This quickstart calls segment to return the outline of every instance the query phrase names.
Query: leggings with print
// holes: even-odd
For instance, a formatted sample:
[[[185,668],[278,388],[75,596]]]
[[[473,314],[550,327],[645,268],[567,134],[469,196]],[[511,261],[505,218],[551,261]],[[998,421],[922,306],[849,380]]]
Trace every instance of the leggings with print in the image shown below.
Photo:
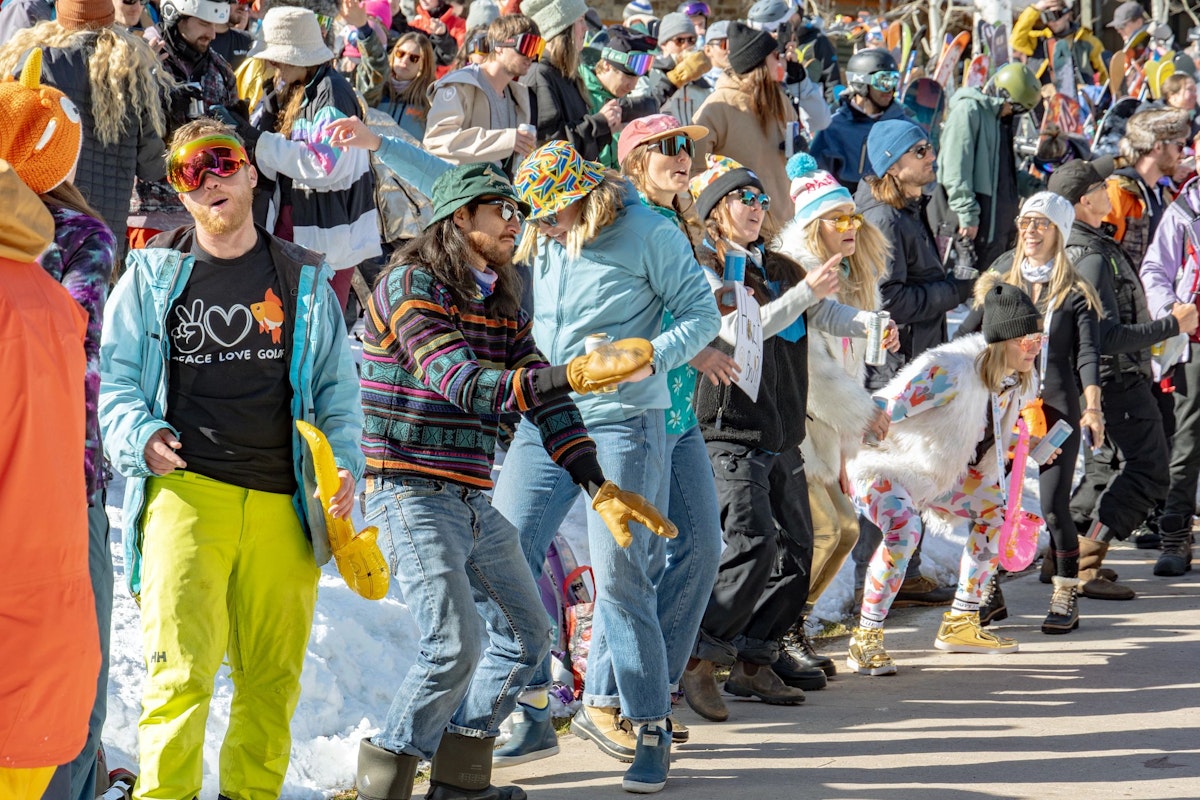
[[[978,611],[983,588],[996,570],[999,555],[997,539],[1005,511],[998,485],[981,486],[981,474],[971,469],[958,487],[929,502],[927,509],[919,509],[903,486],[889,479],[880,478],[865,486],[857,486],[856,502],[861,512],[879,527],[883,534],[883,540],[871,559],[864,587],[860,626],[868,628],[882,627],[894,598],[904,578],[907,564],[923,533],[922,510],[928,510],[969,521],[970,528],[960,565],[959,581],[953,607],[958,612]]]

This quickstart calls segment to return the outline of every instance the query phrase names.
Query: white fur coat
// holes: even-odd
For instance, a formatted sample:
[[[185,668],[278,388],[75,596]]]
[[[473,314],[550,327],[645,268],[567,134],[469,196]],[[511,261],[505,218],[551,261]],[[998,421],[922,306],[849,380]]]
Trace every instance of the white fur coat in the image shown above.
[[[904,419],[893,422],[886,440],[878,447],[863,447],[846,467],[856,487],[880,478],[889,479],[903,486],[919,508],[960,484],[984,434],[991,394],[979,376],[975,360],[986,346],[982,334],[974,334],[927,351],[901,370],[879,394],[892,400],[912,397],[910,384],[917,380],[920,401]],[[1000,394],[1002,448],[1008,450],[1019,409],[1036,395],[1036,381],[1023,392],[1019,385]],[[989,448],[975,468],[985,475],[984,485],[993,485],[1001,480],[994,450]],[[932,397],[953,395],[945,404],[933,408]],[[932,382],[925,381],[935,366],[944,371]]]

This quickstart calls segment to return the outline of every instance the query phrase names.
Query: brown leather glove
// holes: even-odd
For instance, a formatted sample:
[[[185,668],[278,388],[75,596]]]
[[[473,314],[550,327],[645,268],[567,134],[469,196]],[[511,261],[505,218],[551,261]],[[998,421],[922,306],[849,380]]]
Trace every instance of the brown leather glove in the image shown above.
[[[675,67],[666,74],[667,79],[676,87],[680,88],[702,76],[711,69],[711,61],[703,51],[696,50],[686,55],[677,63]]]
[[[567,363],[567,377],[572,390],[581,395],[608,388],[632,377],[635,373],[652,365],[654,350],[650,341],[638,338],[630,338],[602,345],[591,353],[576,357]]]
[[[628,547],[634,539],[628,525],[630,521],[638,522],[655,534],[667,538],[675,538],[678,533],[676,526],[665,517],[641,495],[621,490],[614,482],[605,480],[593,499],[592,507],[601,517],[620,547]]]

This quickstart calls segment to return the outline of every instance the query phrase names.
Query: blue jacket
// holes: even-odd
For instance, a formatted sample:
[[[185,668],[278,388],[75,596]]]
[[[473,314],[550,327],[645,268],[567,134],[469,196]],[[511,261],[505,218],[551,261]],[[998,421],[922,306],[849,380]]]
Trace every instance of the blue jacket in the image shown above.
[[[872,118],[856,108],[850,102],[851,96],[848,92],[832,118],[829,126],[817,134],[809,151],[821,168],[831,172],[842,184],[848,184],[851,192],[864,176],[873,174],[867,153],[867,136],[877,121],[906,118],[906,113],[899,100],[894,101],[878,118]]]
[[[168,363],[167,314],[189,280],[194,261],[190,253],[194,229],[188,226],[162,235],[150,243],[163,245],[129,253],[127,270],[110,296],[106,308],[100,356],[101,380],[99,414],[105,452],[116,469],[128,478],[123,506],[126,574],[132,594],[140,594],[141,525],[146,479],[154,475],[144,460],[144,446],[155,431],[165,427]],[[317,254],[271,236],[268,245],[286,296],[295,297],[293,347],[289,360],[293,418],[306,420],[326,433],[339,467],[349,470],[357,481],[365,467],[360,441],[363,417],[356,370],[347,339],[344,322],[329,281],[333,273]],[[321,502],[313,498],[315,479],[308,451],[293,429],[294,472],[298,488],[292,503],[311,540],[317,564],[325,564],[331,555]]]
[[[571,259],[561,245],[542,236],[539,240],[539,253],[534,262],[534,337],[541,352],[556,366],[584,353],[584,338],[591,333],[606,333],[614,340],[635,336],[650,340],[655,347],[656,375],[641,382],[620,385],[614,393],[573,396],[586,425],[624,420],[650,409],[665,409],[671,406],[666,373],[691,359],[719,334],[720,318],[714,298],[690,244],[677,225],[644,205],[632,185],[626,183],[619,217],[585,246],[579,260]],[[437,177],[452,165],[400,140],[385,137],[376,155],[390,168],[427,195]],[[663,330],[663,311],[670,311],[675,322]]]

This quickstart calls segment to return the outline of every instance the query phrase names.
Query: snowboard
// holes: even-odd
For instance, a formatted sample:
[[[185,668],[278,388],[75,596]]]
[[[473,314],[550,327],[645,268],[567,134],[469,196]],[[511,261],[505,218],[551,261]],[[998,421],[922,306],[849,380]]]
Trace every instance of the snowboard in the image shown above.
[[[901,103],[911,118],[925,129],[936,151],[940,137],[940,128],[946,107],[946,96],[944,87],[934,79],[926,77],[915,80],[907,85],[901,99]]]
[[[1047,131],[1050,126],[1054,126],[1066,134],[1082,135],[1083,131],[1083,116],[1081,107],[1078,101],[1072,97],[1060,92],[1043,101],[1045,112],[1042,123],[1042,130]]]
[[[964,87],[982,89],[989,77],[990,58],[988,54],[980,53],[972,58],[967,68],[964,72]]]

